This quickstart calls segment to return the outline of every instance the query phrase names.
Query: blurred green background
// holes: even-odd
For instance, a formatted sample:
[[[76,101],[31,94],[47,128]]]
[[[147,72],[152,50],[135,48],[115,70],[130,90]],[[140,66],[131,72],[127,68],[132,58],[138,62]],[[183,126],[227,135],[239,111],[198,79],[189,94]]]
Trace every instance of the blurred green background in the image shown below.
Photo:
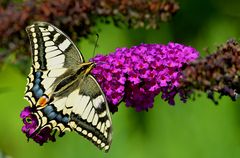
[[[155,99],[154,108],[146,112],[137,113],[133,108],[126,108],[124,104],[119,105],[119,111],[112,116],[113,120],[113,141],[111,149],[108,154],[100,151],[88,141],[74,132],[68,133],[63,138],[57,138],[56,143],[51,142],[41,146],[32,141],[28,143],[25,135],[21,132],[22,122],[19,115],[24,106],[29,105],[23,98],[26,81],[26,76],[22,74],[16,66],[8,65],[4,65],[0,72],[0,99],[1,103],[0,110],[0,149],[14,158],[35,158],[50,157],[54,158],[65,157],[108,157],[143,158],[147,157],[176,158],[224,158],[228,157],[235,158],[240,157],[240,110],[239,101],[233,102],[229,99],[224,97],[217,106],[203,94],[194,101],[189,100],[186,104],[181,103],[178,98],[175,106],[170,106],[161,100],[159,96]],[[117,28],[112,25],[98,23],[97,27],[99,30],[100,37],[96,53],[108,53],[113,51],[118,47],[128,47],[142,43],[167,43],[171,41],[177,42],[192,46],[201,52],[202,57],[206,55],[204,49],[208,48],[211,52],[215,50],[216,46],[233,37],[237,39],[240,37],[240,1],[235,0],[223,1],[205,0],[199,1],[183,0],[179,0],[180,6],[180,10],[169,23],[162,23],[160,29],[156,30],[146,30],[142,29],[132,30],[125,28]],[[94,45],[91,41],[95,39],[94,36],[89,39],[84,39],[78,45],[87,60],[92,56]]]

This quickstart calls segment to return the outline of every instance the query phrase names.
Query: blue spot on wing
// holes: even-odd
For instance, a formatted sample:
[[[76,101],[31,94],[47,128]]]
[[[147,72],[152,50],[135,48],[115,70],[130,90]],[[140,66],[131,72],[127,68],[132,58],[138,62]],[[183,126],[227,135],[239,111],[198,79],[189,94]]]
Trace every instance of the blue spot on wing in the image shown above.
[[[40,78],[42,75],[43,74],[39,71],[38,70],[35,74],[36,79],[37,78]]]
[[[54,119],[57,115],[57,113],[53,111],[51,113],[46,116],[51,120]]]
[[[56,106],[55,108],[53,104],[49,104],[51,105],[47,105],[44,109],[43,107],[42,111],[49,120],[54,120],[55,118],[55,121],[59,122],[57,123],[62,123],[66,125],[69,121],[69,116],[67,115],[63,115],[62,111],[57,111]]]
[[[47,115],[54,110],[52,106],[50,105],[46,106],[43,110],[43,112]]]
[[[61,122],[62,118],[62,116],[63,115],[59,114],[56,116],[56,120],[59,122]]]
[[[35,94],[39,89],[40,88],[38,84],[35,84],[32,89]]]
[[[63,123],[66,124],[68,123],[69,119],[69,117],[65,116],[64,116],[62,120]]]
[[[35,84],[39,84],[41,81],[41,79],[37,78],[36,78],[34,82]]]
[[[42,78],[41,79],[42,73],[43,72],[38,71],[34,73],[34,78],[35,76],[33,83],[34,84],[31,90],[32,90],[33,93],[37,100],[38,99],[43,95],[43,94],[45,90],[41,84]]]
[[[35,95],[38,99],[39,98],[43,95],[43,90],[42,89],[38,89],[40,90],[36,91]]]

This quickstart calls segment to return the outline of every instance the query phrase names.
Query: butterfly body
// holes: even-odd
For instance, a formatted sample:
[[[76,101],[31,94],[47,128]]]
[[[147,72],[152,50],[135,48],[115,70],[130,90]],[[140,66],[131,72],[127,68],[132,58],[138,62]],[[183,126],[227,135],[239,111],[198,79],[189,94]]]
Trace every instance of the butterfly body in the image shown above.
[[[31,107],[37,109],[34,113],[37,117],[39,123],[35,133],[46,127],[59,131],[60,135],[62,135],[67,131],[75,131],[91,141],[101,149],[108,151],[111,143],[112,135],[112,123],[105,95],[94,77],[90,73],[95,64],[91,62],[85,62],[81,53],[70,39],[61,31],[51,24],[44,22],[37,22],[32,25],[27,27],[26,30],[30,40],[32,52],[32,64],[31,71],[28,77],[28,81],[25,94],[25,98],[29,101]]]

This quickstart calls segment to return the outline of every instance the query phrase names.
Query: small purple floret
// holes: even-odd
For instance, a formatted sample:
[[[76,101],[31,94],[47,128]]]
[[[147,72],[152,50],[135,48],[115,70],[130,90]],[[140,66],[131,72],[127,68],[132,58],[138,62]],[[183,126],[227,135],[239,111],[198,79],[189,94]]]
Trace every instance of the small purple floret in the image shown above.
[[[24,126],[22,128],[22,132],[25,133],[28,138],[32,138],[33,140],[41,145],[49,140],[55,141],[54,140],[56,139],[51,135],[51,131],[52,132],[50,128],[46,127],[37,132],[36,131],[36,130],[38,126],[38,121],[36,115],[33,114],[33,109],[30,107],[25,107],[23,111],[21,112],[20,116],[23,120]]]
[[[199,54],[194,48],[171,42],[166,45],[156,44],[142,44],[128,48],[117,48],[115,52],[113,52],[108,55],[98,55],[90,60],[96,63],[96,67],[92,70],[92,74],[95,76],[106,95],[110,107],[116,107],[122,101],[126,102],[126,106],[135,107],[136,111],[147,110],[153,106],[155,96],[162,92],[162,99],[168,101],[170,105],[175,105],[174,98],[178,93],[182,101],[187,99],[181,97],[183,96],[178,88],[180,87],[180,81],[183,76],[182,71],[182,67],[198,58]]]

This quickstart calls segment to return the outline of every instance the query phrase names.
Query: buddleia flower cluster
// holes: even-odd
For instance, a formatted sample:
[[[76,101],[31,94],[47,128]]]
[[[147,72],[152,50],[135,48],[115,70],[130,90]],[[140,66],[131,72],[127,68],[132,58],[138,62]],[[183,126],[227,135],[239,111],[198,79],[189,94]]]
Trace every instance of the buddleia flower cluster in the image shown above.
[[[193,90],[199,90],[207,93],[209,98],[213,100],[216,105],[218,102],[215,96],[214,98],[214,93],[220,93],[220,98],[223,96],[229,96],[234,102],[240,91],[240,44],[235,40],[229,40],[224,44],[218,47],[217,51],[206,57],[195,61],[189,64],[183,71],[185,78],[184,77],[181,83],[182,87],[187,87]]]
[[[62,0],[24,0],[26,1],[15,3],[8,1],[2,1],[0,8],[0,19],[1,23],[0,28],[0,46],[5,50],[1,50],[0,61],[3,61],[11,55],[14,56],[15,60],[26,60],[30,57],[30,53],[25,45],[27,38],[25,32],[26,26],[31,24],[34,21],[43,21],[50,22],[56,26],[62,28],[63,32],[69,35],[71,39],[75,42],[82,37],[86,37],[94,32],[93,28],[96,24],[98,20],[105,23],[113,22],[117,26],[127,26],[130,28],[138,28],[142,27],[147,28],[158,28],[161,21],[166,21],[171,18],[172,15],[176,13],[179,8],[178,4],[173,0],[165,0],[161,1],[151,0],[103,0],[99,1],[93,0],[70,0],[66,1]]]
[[[98,55],[90,60],[96,63],[96,67],[92,71],[92,73],[96,78],[103,90],[110,105],[110,109],[116,110],[116,106],[122,101],[126,103],[126,106],[134,107],[138,111],[147,110],[153,107],[153,104],[155,96],[161,93],[162,100],[168,101],[169,104],[174,105],[174,98],[178,93],[183,102],[185,101],[186,91],[181,91],[180,81],[183,77],[182,68],[198,58],[199,54],[195,49],[189,46],[185,46],[181,44],[171,42],[166,45],[158,44],[142,44],[128,48],[119,48],[114,52],[113,52],[108,55]]]

